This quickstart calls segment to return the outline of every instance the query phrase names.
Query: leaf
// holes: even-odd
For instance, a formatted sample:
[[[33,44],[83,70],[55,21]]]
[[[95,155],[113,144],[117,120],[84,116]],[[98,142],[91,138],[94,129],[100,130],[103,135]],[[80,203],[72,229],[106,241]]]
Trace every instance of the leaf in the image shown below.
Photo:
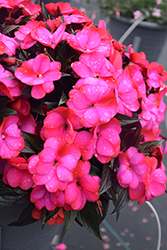
[[[118,119],[118,120],[122,126],[125,125],[131,124],[136,122],[139,121],[140,121],[140,119],[133,117],[127,116],[122,114],[116,113],[118,114],[114,117],[117,119]]]
[[[66,104],[66,103],[68,99],[68,98],[64,92],[62,92],[62,94],[58,104],[58,106],[65,104]]]
[[[97,176],[101,177],[101,173],[100,169],[96,166],[91,164],[91,168],[89,174],[92,176]]]
[[[107,191],[111,186],[112,185],[111,178],[111,169],[108,164],[104,164],[103,168],[102,175],[101,179],[99,193],[98,191],[99,195],[100,195]]]
[[[80,223],[88,230],[100,239],[102,240],[101,237],[99,227],[99,216],[97,210],[97,205],[95,203],[91,202],[87,202],[85,206],[82,210],[78,211],[77,218],[79,222]]]
[[[138,148],[139,151],[140,149],[141,153],[145,154],[144,153],[148,154],[151,149],[157,146],[157,143],[160,147],[161,145],[164,141],[165,140],[156,140],[154,141],[149,141],[139,145]]]
[[[15,221],[9,224],[9,226],[23,226],[31,224],[37,221],[37,220],[32,217],[31,214],[34,207],[34,204],[33,203],[29,203],[27,207],[23,210],[18,219],[18,220]]]
[[[52,218],[59,210],[61,208],[57,207],[52,211],[48,211],[45,207],[41,210],[43,211],[43,216],[42,227],[43,229],[48,220]]]
[[[65,229],[64,233],[66,234],[67,231],[74,221],[76,219],[78,212],[77,210],[73,210],[69,211],[64,210],[65,224]]]
[[[27,192],[19,188],[13,188],[9,186],[4,184],[1,179],[0,184],[0,208],[14,204],[19,201],[21,201],[22,198],[26,195],[27,195]]]
[[[121,208],[123,208],[129,201],[129,195],[128,188],[124,188],[120,187],[119,190],[117,197],[117,201],[116,202],[115,207],[111,214],[116,213],[114,212],[119,212]]]
[[[35,112],[36,113],[44,116],[45,115],[42,109],[43,101],[44,103],[44,97],[43,99],[39,99],[37,100],[32,98],[32,99],[29,100],[29,101],[31,105],[31,111]]]
[[[17,114],[17,111],[14,110],[6,107],[5,106],[1,106],[0,111],[0,121],[2,122],[4,117],[11,116]]]
[[[3,28],[2,33],[5,34],[6,34],[14,30],[19,28],[21,26],[19,25],[9,24],[11,25],[5,26],[5,28]]]
[[[22,131],[22,135],[25,140],[25,142],[28,141],[30,148],[31,149],[35,149],[41,151],[43,148],[43,141],[40,137],[39,135],[29,133]]]
[[[101,223],[105,218],[107,214],[109,204],[109,200],[102,196],[101,195],[99,200],[101,201],[102,205],[102,217],[100,212],[99,215],[100,213],[99,219],[99,223]]]

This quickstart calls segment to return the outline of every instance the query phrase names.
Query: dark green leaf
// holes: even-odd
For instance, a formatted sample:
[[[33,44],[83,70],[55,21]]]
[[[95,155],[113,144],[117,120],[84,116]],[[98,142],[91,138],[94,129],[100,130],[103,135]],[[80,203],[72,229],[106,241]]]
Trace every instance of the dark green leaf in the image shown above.
[[[122,126],[125,125],[131,124],[136,122],[139,121],[140,121],[140,119],[133,117],[127,116],[122,114],[116,113],[118,114],[114,117],[117,118]]]
[[[102,196],[101,195],[99,200],[101,201],[102,205],[102,215],[100,211],[99,212],[99,223],[101,223],[105,218],[107,214],[109,204],[109,200]]]
[[[162,144],[164,140],[156,140],[154,141],[149,141],[139,145],[138,148],[141,152],[141,153],[145,154],[144,153],[148,154],[150,150],[158,145],[161,146],[161,144]]]
[[[117,197],[117,199],[114,210],[113,209],[112,214],[116,212],[119,212],[121,208],[123,208],[129,201],[129,193],[127,188],[124,188],[120,187]]]
[[[64,210],[65,224],[65,231],[64,232],[65,234],[76,218],[78,213],[78,211],[77,210],[73,210],[69,211]]]
[[[42,109],[43,101],[44,103],[44,97],[43,99],[39,99],[37,100],[32,98],[32,99],[29,100],[29,101],[31,105],[31,111],[32,111],[38,114],[43,115],[44,115],[44,113]]]
[[[101,179],[99,193],[98,191],[99,195],[100,195],[107,191],[111,186],[112,182],[111,181],[111,169],[108,164],[104,164],[102,172],[102,176]]]
[[[0,119],[2,123],[3,117],[11,116],[17,114],[17,111],[14,110],[6,107],[7,106],[1,106],[0,111]]]
[[[43,211],[43,215],[42,228],[45,226],[46,222],[50,219],[58,212],[60,208],[58,207],[57,207],[52,211],[48,211],[45,207],[41,210]]]
[[[99,227],[99,215],[97,211],[97,206],[96,204],[91,202],[87,202],[85,206],[82,210],[78,211],[77,218],[79,222],[80,223],[88,230],[100,239],[101,239],[101,237]]]
[[[18,220],[15,221],[9,224],[9,226],[23,226],[31,224],[37,221],[37,220],[34,219],[31,215],[32,211],[34,207],[34,204],[33,203],[29,203],[29,204],[22,212],[18,219]]]
[[[58,102],[51,102],[47,101],[43,103],[53,109],[56,109],[58,106]]]
[[[3,207],[14,204],[19,201],[21,201],[22,198],[26,195],[27,195],[27,192],[19,188],[13,188],[4,184],[1,180],[0,182],[0,208]]]
[[[100,169],[96,166],[91,164],[91,166],[90,173],[88,173],[92,176],[97,176],[101,177],[101,173]]]
[[[27,132],[22,131],[22,135],[26,142],[27,140],[29,144],[29,147],[31,144],[31,149],[35,149],[41,151],[43,148],[43,141],[40,137],[39,135],[27,133]]]

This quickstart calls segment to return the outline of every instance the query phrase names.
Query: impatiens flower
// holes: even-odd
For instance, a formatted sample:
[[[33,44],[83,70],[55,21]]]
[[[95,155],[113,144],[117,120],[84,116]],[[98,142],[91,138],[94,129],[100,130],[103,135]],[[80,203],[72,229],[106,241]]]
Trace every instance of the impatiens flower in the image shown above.
[[[47,191],[46,187],[43,185],[38,185],[34,187],[31,193],[30,198],[31,202],[35,204],[36,208],[41,209],[44,207],[49,211],[53,211],[57,206],[60,207],[62,207],[64,204],[64,194],[63,192],[58,190],[55,192],[51,192]]]
[[[112,76],[112,72],[116,70],[115,69],[113,65],[100,53],[95,52],[90,54],[83,53],[79,58],[79,62],[75,62],[72,64],[72,68],[75,72],[79,76],[82,78],[90,77],[101,78],[105,79],[105,77],[109,77]]]
[[[15,54],[16,50],[19,46],[20,45],[16,42],[14,38],[7,36],[1,33],[0,34],[0,55],[4,54],[4,53],[8,55],[9,56],[11,56]]]
[[[156,8],[155,6],[152,12],[152,16],[159,17],[161,16],[161,9]]]
[[[32,174],[28,171],[28,164],[25,158],[19,157],[15,158],[12,158],[8,160],[8,164],[6,165],[3,178],[3,182],[11,186],[12,187],[19,187],[24,190],[27,190],[33,187],[34,183],[32,178]]]
[[[22,0],[16,0],[12,1],[8,0],[0,0],[0,8],[4,7],[12,9],[16,6],[17,6],[22,2],[24,1]]]
[[[61,244],[56,246],[55,249],[58,250],[66,250],[67,248],[66,244],[62,243]]]
[[[74,144],[70,144],[64,139],[60,137],[51,137],[45,141],[44,145],[44,149],[37,155],[33,155],[30,159],[28,169],[33,175],[33,180],[36,185],[45,185],[46,189],[50,192],[55,192],[59,190],[63,191],[66,187],[67,183],[73,180],[73,171],[76,167],[77,163],[81,156],[81,152]]]
[[[117,104],[114,91],[109,87],[105,81],[97,79],[90,77],[89,77],[84,80],[82,87],[78,89],[74,89],[70,91],[69,95],[70,99],[67,102],[68,107],[74,111],[80,118],[80,120],[83,126],[87,127],[91,127],[99,124],[100,123],[108,122],[110,119],[114,117],[117,111]]]
[[[58,108],[47,113],[47,115],[44,121],[44,125],[41,130],[40,134],[42,139],[45,140],[51,137],[59,136],[66,139],[69,143],[72,143],[74,139],[74,135],[75,135],[74,129],[78,129],[82,128],[82,126],[79,121],[79,119],[73,111],[68,109],[67,107],[58,107]]]
[[[56,47],[63,38],[64,33],[65,29],[65,25],[66,24],[62,23],[53,34],[46,28],[42,26],[38,26],[34,28],[31,32],[31,35],[33,39],[39,42],[45,46],[52,47],[50,48],[55,49]]]
[[[35,134],[36,128],[36,124],[33,116],[31,115],[33,114],[29,114],[26,116],[19,114],[18,115],[19,120],[18,124],[21,130],[28,133]]]
[[[147,157],[147,161],[149,165],[149,171],[146,176],[143,182],[141,181],[136,188],[130,188],[129,191],[130,198],[133,200],[138,200],[138,204],[142,204],[146,201],[149,201],[153,199],[154,197],[162,195],[165,191],[166,187],[166,178],[167,180],[165,173],[165,167],[162,162],[159,169],[158,167],[157,169],[157,159],[154,157]]]
[[[31,92],[32,97],[39,99],[44,97],[46,93],[50,93],[54,90],[54,86],[53,81],[55,81],[61,78],[61,74],[59,71],[61,67],[60,63],[55,61],[51,63],[49,57],[43,54],[40,54],[33,59],[29,59],[28,61],[24,61],[21,66],[15,70],[15,77],[20,80],[24,83],[28,85],[33,86]]]
[[[74,8],[71,7],[70,3],[66,2],[67,3],[61,2],[57,2],[59,3],[49,3],[45,5],[46,8],[53,16],[57,17],[59,15],[66,15],[64,14],[68,15],[74,12]]]
[[[137,10],[133,13],[134,17],[135,21],[136,20],[142,16],[143,16],[143,14],[140,10]]]
[[[33,21],[31,21],[29,22],[24,25],[20,26],[18,30],[14,33],[17,40],[20,41],[20,45],[22,49],[27,49],[31,47],[36,43],[37,43],[37,40],[33,39],[32,35],[31,37],[31,32],[36,26],[40,24],[41,25],[43,24],[45,26],[43,23],[44,22]]]
[[[26,1],[22,1],[19,5],[19,9],[20,8],[22,9],[22,13],[26,16],[31,16],[31,19],[36,19],[36,18],[39,14],[41,10],[41,6],[38,4],[36,4],[30,1],[24,0]]]
[[[2,85],[0,87],[0,91],[11,99],[13,99],[13,97],[17,97],[20,96],[22,89],[23,91],[24,86],[19,80],[14,78],[13,74],[9,71],[4,69],[4,68],[0,63],[0,81]]]
[[[120,152],[119,157],[119,166],[117,174],[117,179],[120,185],[125,188],[128,187],[135,189],[138,185],[140,180],[143,180],[147,175],[148,169],[149,171],[149,166],[147,162],[146,158],[143,154],[139,153],[137,149],[135,147],[131,147],[124,153],[125,152]]]
[[[118,96],[118,113],[124,114],[127,115],[132,116],[132,112],[134,112],[138,110],[140,106],[138,99],[139,97],[136,84],[130,77],[126,71],[124,71],[121,75],[120,74],[116,80],[117,82],[116,88],[116,92]]]
[[[1,122],[0,131],[0,155],[2,159],[6,158],[17,157],[19,154],[22,149],[23,151],[24,146],[25,146],[23,138],[21,136],[21,131],[18,127],[18,117],[14,116],[4,117],[2,124]]]
[[[92,176],[88,175],[90,170],[90,162],[86,161],[79,161],[77,166],[74,171],[74,181],[69,184],[68,185],[64,192],[65,196],[65,202],[70,205],[71,205],[72,209],[76,210],[80,210],[84,207],[87,200],[90,201],[94,202],[98,200],[99,196],[97,192],[98,192],[99,188],[99,184],[100,178],[96,176]]]

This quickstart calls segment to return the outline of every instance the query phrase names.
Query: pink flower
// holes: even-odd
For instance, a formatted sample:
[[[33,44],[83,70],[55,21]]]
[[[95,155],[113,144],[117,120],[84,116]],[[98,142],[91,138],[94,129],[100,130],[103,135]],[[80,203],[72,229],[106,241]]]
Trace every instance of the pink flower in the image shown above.
[[[37,4],[34,4],[33,2],[25,0],[26,1],[22,1],[18,6],[20,6],[18,7],[22,9],[22,13],[27,16],[31,16],[31,19],[35,19],[39,14],[41,10],[41,6]]]
[[[31,92],[32,97],[39,99],[44,97],[46,93],[50,93],[54,90],[54,86],[53,81],[57,80],[61,78],[61,74],[59,71],[61,67],[61,63],[54,61],[55,62],[50,62],[50,58],[43,54],[40,54],[33,59],[29,59],[28,61],[24,61],[21,66],[15,70],[15,77],[20,80],[24,83],[28,85],[33,86]]]
[[[17,6],[22,2],[24,1],[22,0],[16,0],[12,1],[8,0],[0,0],[0,8],[4,7],[12,9],[16,6]]]
[[[138,204],[142,204],[146,201],[149,201],[153,199],[154,197],[162,195],[165,191],[166,187],[166,181],[165,168],[162,162],[159,169],[157,166],[157,159],[154,157],[147,157],[147,161],[149,165],[149,171],[145,177],[144,181],[140,182],[136,188],[129,188],[129,194],[131,199],[134,200],[138,200]]]
[[[131,147],[124,153],[125,152],[120,152],[119,159],[119,166],[117,174],[117,179],[120,185],[125,188],[127,187],[134,188],[132,189],[137,188],[138,185],[140,180],[143,180],[145,177],[149,169],[149,166],[144,155],[138,152],[138,151],[135,147]]]
[[[1,33],[0,34],[0,55],[4,54],[5,53],[9,56],[11,56],[15,54],[16,50],[19,46],[19,45],[15,40],[14,38],[10,37],[7,36]]]
[[[136,20],[142,16],[143,16],[143,14],[140,10],[137,10],[133,13],[134,17],[135,21]]]
[[[59,250],[63,250],[67,249],[67,247],[64,243],[60,243],[62,244],[56,246],[55,249]]]
[[[132,112],[134,112],[138,110],[140,106],[138,99],[139,95],[138,97],[137,85],[135,81],[133,81],[133,80],[125,70],[121,75],[120,74],[116,80],[117,81],[116,90],[118,97],[118,113],[124,114],[127,115],[132,116]]]
[[[33,187],[34,183],[32,178],[32,174],[29,173],[28,168],[28,164],[25,159],[21,157],[16,157],[18,158],[12,158],[8,160],[8,163],[6,167],[4,172],[3,181],[4,183],[9,185],[12,187],[19,187],[24,190],[27,190]]]
[[[21,130],[28,133],[35,134],[36,128],[36,124],[34,118],[32,114],[29,114],[26,116],[19,114],[18,115],[19,120],[18,124]]]
[[[72,68],[75,72],[79,76],[82,78],[90,77],[101,78],[105,79],[105,77],[109,77],[112,76],[112,72],[116,70],[115,69],[111,63],[100,53],[95,52],[90,54],[83,53],[79,58],[79,62],[75,62],[72,64]]]
[[[155,6],[152,12],[152,16],[159,17],[161,16],[161,9],[156,8]]]
[[[17,31],[14,33],[17,40],[20,41],[20,45],[22,49],[27,49],[31,47],[36,43],[37,43],[37,40],[33,39],[33,37],[31,35],[31,31],[36,28],[39,24],[45,26],[45,24],[41,22],[35,21],[31,21],[27,23],[26,24],[19,27],[18,31]]]
[[[67,3],[59,2],[57,3],[49,3],[45,5],[46,9],[54,16],[56,15],[57,18],[57,15],[68,15],[74,12],[74,10],[71,6],[70,3],[66,2]]]
[[[89,77],[83,81],[83,83],[79,89],[75,89],[77,88],[77,83],[75,88],[75,86],[74,85],[74,89],[70,91],[69,95],[70,99],[67,102],[68,107],[74,111],[80,118],[80,120],[83,126],[87,127],[91,127],[99,124],[100,123],[108,122],[110,119],[114,117],[117,111],[117,104],[114,91],[109,87],[105,81]]]
[[[74,129],[78,129],[82,128],[82,124],[81,126],[79,119],[74,112],[66,107],[58,107],[58,108],[47,113],[47,115],[45,119],[44,120],[44,124],[40,132],[41,138],[44,140],[48,139],[50,137],[60,136],[60,137],[64,138],[70,143],[72,143],[74,139],[75,132]]]
[[[22,149],[23,149],[25,145],[24,142],[23,138],[21,136],[21,131],[18,127],[18,118],[15,116],[10,116],[8,117],[4,117],[2,124],[1,122],[0,131],[0,155],[2,159],[6,158],[17,157]]]
[[[53,34],[46,28],[42,25],[37,26],[31,31],[31,35],[33,39],[39,42],[45,46],[52,47],[50,48],[55,49],[58,44],[60,43],[63,38],[64,33],[65,29],[65,25],[66,24],[62,23]]]
[[[49,192],[44,185],[38,185],[34,187],[31,193],[30,198],[31,202],[35,204],[36,208],[41,209],[45,206],[48,211],[52,211],[58,206],[62,207],[64,204],[64,194],[63,192],[58,190],[54,192]]]
[[[81,210],[85,205],[86,201],[90,201],[94,202],[98,200],[99,198],[98,192],[99,188],[99,184],[100,178],[96,176],[92,176],[88,175],[90,170],[90,162],[86,161],[79,161],[73,173],[74,175],[74,179],[71,183],[67,185],[67,187],[64,192],[65,196],[65,202],[70,205],[71,205],[72,209],[77,210]]]
[[[21,91],[23,90],[24,86],[20,81],[14,78],[13,74],[9,71],[4,69],[2,65],[0,63],[0,82],[5,85],[4,86],[0,85],[0,91],[11,99],[13,99],[13,97],[17,97],[21,95]],[[7,87],[5,88],[3,87],[5,86]]]
[[[117,157],[120,151],[120,145],[121,141],[119,135],[121,132],[121,126],[119,122],[116,118],[112,118],[108,123],[98,125],[94,130],[94,134],[92,142],[92,144],[96,143],[95,144],[93,147],[93,152],[95,156],[100,162],[105,164],[111,160],[111,157]],[[91,148],[91,141],[87,148]]]
[[[30,159],[28,169],[33,175],[33,179],[36,185],[45,185],[46,189],[50,192],[55,192],[59,190],[63,191],[66,187],[67,183],[73,180],[73,171],[76,167],[77,163],[81,156],[81,152],[74,144],[70,144],[66,142],[63,138],[59,137],[51,137],[45,141],[44,145],[44,149],[37,155],[33,155]]]

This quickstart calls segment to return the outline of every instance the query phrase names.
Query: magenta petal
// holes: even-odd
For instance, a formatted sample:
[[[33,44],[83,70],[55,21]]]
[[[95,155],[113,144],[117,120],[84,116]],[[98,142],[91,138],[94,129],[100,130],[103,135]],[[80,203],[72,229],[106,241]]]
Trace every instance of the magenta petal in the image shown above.
[[[78,91],[74,93],[73,99],[73,103],[76,108],[80,110],[87,108],[91,103],[89,99],[87,98],[83,92],[79,91]]]
[[[87,48],[91,50],[94,49],[99,46],[99,45],[101,41],[100,37],[98,33],[99,32],[94,31],[90,33],[89,39],[87,44]]]
[[[138,175],[137,177],[136,173],[132,172],[132,180],[130,184],[129,185],[130,188],[136,188],[138,186],[139,182]]]
[[[33,179],[36,185],[41,185],[45,184],[50,181],[54,174],[55,174],[55,171],[52,167],[52,169],[48,174],[44,175],[35,174],[33,175]]]
[[[66,182],[67,181],[69,182],[73,180],[73,176],[72,171],[68,169],[62,165],[58,165],[57,170],[57,175],[60,181]]]
[[[77,74],[79,76],[82,78],[84,78],[88,77],[93,76],[93,72],[92,71],[88,66],[81,62],[75,62],[72,64],[72,68]]]
[[[48,192],[47,191],[44,197],[45,206],[48,211],[53,211],[55,209],[55,205],[53,204],[51,199],[50,198],[50,193]]]
[[[43,85],[34,85],[32,88],[31,92],[31,96],[36,99],[40,99],[44,97],[46,93],[45,92],[42,86]]]
[[[157,169],[153,171],[150,176],[154,181],[164,184],[166,183],[166,176],[163,170],[159,169]]]
[[[152,181],[150,184],[150,185],[149,189],[152,195],[154,196],[158,196],[162,195],[165,191],[166,188],[165,185],[155,181]]]
[[[118,180],[121,186],[122,184],[124,187],[129,185],[131,183],[132,179],[132,172],[129,170],[128,170],[124,172],[120,175],[119,176]]]
[[[71,206],[73,210],[80,210],[84,207],[86,203],[86,199],[85,195],[81,190],[81,188],[78,188],[78,194],[74,202],[73,202]]]
[[[66,155],[60,158],[59,162],[65,167],[70,170],[74,170],[76,166],[77,162],[76,156],[75,158],[73,155],[69,154]]]
[[[89,175],[86,175],[82,177],[82,179],[81,177],[79,181],[80,185],[91,192],[98,192],[99,188],[99,184],[98,183],[93,177]]]
[[[56,176],[57,175],[53,175],[50,181],[45,184],[47,190],[52,193],[52,192],[56,192],[58,188],[58,183],[59,185],[58,181],[59,182]]]
[[[115,146],[104,138],[100,136],[97,141],[97,145],[96,147],[97,151],[100,155],[107,156],[111,156],[115,155],[116,151],[116,150]]]
[[[71,205],[75,200],[77,198],[78,192],[78,188],[76,183],[72,183],[68,185],[64,193],[65,193],[65,201],[66,203]]]
[[[81,48],[85,48],[85,46],[86,46],[89,39],[90,34],[89,30],[85,28],[86,29],[81,30],[83,31],[77,32],[76,37],[78,43]]]

